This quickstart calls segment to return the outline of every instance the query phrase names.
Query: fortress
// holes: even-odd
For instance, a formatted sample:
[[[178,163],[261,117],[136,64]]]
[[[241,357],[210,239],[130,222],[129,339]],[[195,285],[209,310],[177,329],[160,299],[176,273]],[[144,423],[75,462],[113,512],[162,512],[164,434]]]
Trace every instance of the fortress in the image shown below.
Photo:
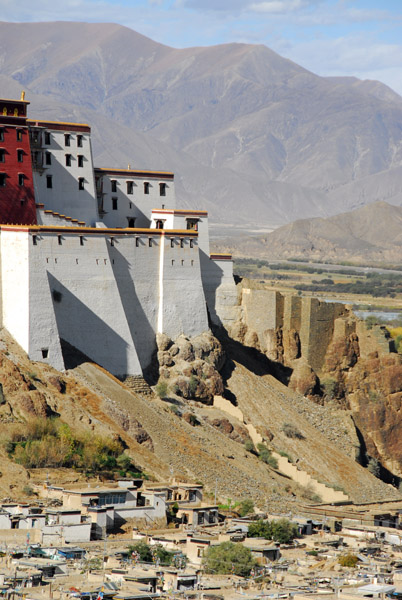
[[[209,329],[209,320],[218,325],[230,322],[237,295],[232,273],[231,255],[209,255],[208,214],[204,211],[175,209],[174,174],[169,172],[98,168],[93,166],[90,127],[85,124],[39,121],[26,118],[28,105],[23,92],[20,100],[0,99],[0,307],[1,323],[24,349],[31,360],[47,362],[59,370],[66,368],[66,357],[73,349],[118,376],[141,375],[150,362],[156,347],[156,333],[163,333],[175,340],[179,335],[196,336]]]

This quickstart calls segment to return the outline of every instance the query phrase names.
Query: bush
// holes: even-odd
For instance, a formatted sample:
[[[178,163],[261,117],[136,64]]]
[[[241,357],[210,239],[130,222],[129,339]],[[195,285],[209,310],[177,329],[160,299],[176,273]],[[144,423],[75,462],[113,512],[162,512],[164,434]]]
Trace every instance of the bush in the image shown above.
[[[330,377],[329,377],[322,380],[321,383],[324,393],[329,399],[331,399],[335,398],[336,393],[337,383],[335,379]]]
[[[263,444],[259,443],[260,444],[257,444],[258,455],[260,459],[261,460],[273,468],[276,469],[278,468],[278,463],[276,458],[272,456],[272,455],[269,449]]]
[[[380,478],[381,468],[381,466],[379,462],[376,458],[371,457],[368,462],[367,468],[371,474],[378,478]]]
[[[158,396],[163,399],[167,397],[168,393],[168,385],[166,381],[162,379],[160,379],[155,387],[155,391]]]
[[[257,563],[253,558],[250,550],[242,545],[229,542],[224,542],[215,546],[210,546],[204,556],[202,563],[206,573],[228,574],[232,573],[235,575],[243,577],[248,576]]]
[[[358,557],[357,556],[350,553],[349,553],[345,555],[341,555],[338,559],[338,563],[342,566],[344,567],[348,567],[355,568],[358,561]]]
[[[130,554],[134,552],[138,553],[139,557],[139,561],[144,562],[150,563],[158,561],[160,565],[168,566],[172,564],[174,556],[174,553],[167,550],[160,544],[150,546],[145,542],[141,540],[141,541],[129,546],[128,550]]]
[[[12,459],[26,468],[47,468],[71,467],[79,469],[87,473],[114,472],[124,473],[128,471],[137,472],[138,468],[133,465],[129,456],[123,453],[123,447],[121,443],[114,439],[92,434],[73,433],[68,424],[64,423],[59,419],[48,419],[39,417],[28,422],[25,428],[13,433],[5,445],[6,450]]]
[[[296,426],[289,423],[284,423],[283,427],[282,425],[282,430],[287,437],[293,439],[298,439],[302,440],[306,438],[304,436]]]
[[[256,450],[254,444],[251,439],[250,440],[249,438],[244,441],[244,446],[246,451],[256,454]]]
[[[238,508],[238,512],[241,518],[242,517],[243,517],[247,515],[247,514],[254,513],[254,502],[250,499],[246,499],[242,501],[241,501]]]

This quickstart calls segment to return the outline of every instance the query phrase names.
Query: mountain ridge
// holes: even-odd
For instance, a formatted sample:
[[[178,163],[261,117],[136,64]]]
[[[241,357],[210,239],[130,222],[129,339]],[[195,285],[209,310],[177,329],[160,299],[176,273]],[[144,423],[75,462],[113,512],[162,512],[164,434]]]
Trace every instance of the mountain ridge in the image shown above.
[[[0,70],[3,91],[27,89],[27,99],[32,99],[29,116],[43,118],[49,109],[63,120],[73,111],[76,119],[81,121],[90,110],[94,131],[95,160],[101,166],[117,166],[120,154],[126,154],[131,164],[134,158],[139,167],[175,170],[179,178],[178,203],[208,210],[213,221],[251,226],[262,222],[275,227],[296,218],[307,216],[326,216],[352,208],[357,202],[368,203],[385,197],[396,204],[402,203],[402,197],[395,189],[394,170],[402,167],[402,98],[383,84],[344,77],[320,77],[262,45],[234,44],[180,49],[170,48],[121,25],[56,22],[19,24],[0,23]],[[125,129],[124,152],[119,153],[119,139],[110,132],[114,125]],[[151,155],[140,156],[145,134],[156,161],[151,165]],[[380,185],[369,185],[368,180],[378,178]],[[110,120],[111,127],[104,131],[105,120]]]

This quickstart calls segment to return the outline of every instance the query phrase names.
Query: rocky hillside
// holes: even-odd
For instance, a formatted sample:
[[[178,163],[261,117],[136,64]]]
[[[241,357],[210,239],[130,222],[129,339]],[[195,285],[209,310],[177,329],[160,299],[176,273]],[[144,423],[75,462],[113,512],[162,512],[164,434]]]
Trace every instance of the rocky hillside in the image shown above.
[[[294,258],[316,262],[327,261],[339,262],[348,261],[367,264],[372,263],[384,263],[401,264],[402,228],[402,208],[380,201],[352,211],[326,218],[302,219],[281,227],[270,233],[263,236],[246,237],[226,240],[215,245],[219,251],[231,251],[236,256],[258,257],[267,260]]]
[[[402,355],[395,352],[394,345],[385,327],[375,326],[368,328],[364,322],[357,319],[350,309],[341,304],[321,302],[315,298],[285,295],[266,289],[264,285],[244,280],[241,284],[241,302],[238,321],[231,327],[230,333],[239,343],[239,348],[249,347],[275,364],[277,377],[287,383],[286,393],[282,391],[287,400],[291,397],[289,390],[293,390],[322,406],[311,412],[317,417],[322,414],[323,422],[316,421],[312,423],[327,437],[331,437],[327,409],[337,409],[343,411],[343,423],[335,427],[336,437],[332,439],[338,447],[347,448],[348,444],[344,435],[355,441],[355,458],[385,480],[398,485],[402,479],[402,455],[399,441],[402,434],[401,406],[402,398]],[[299,396],[295,396],[292,406],[305,415]],[[346,417],[352,420],[354,437],[350,437],[350,429],[344,425]],[[253,401],[247,400],[245,411],[249,411]]]
[[[0,23],[0,78],[2,95],[15,98],[25,88],[32,118],[89,122],[93,127],[95,161],[98,166],[124,166],[128,163],[139,168],[173,169],[177,174],[177,191],[180,204],[209,210],[214,221],[248,227],[266,225],[276,226],[304,216],[325,216],[383,199],[397,205],[402,204],[402,194],[398,183],[402,160],[402,145],[399,126],[402,116],[402,99],[383,84],[348,78],[322,78],[260,45],[230,44],[201,48],[174,49],[157,43],[119,24],[55,23]]]
[[[172,476],[189,481],[201,481],[212,495],[216,488],[219,498],[240,500],[251,496],[259,507],[284,512],[315,497],[311,489],[302,486],[245,449],[244,441],[260,439],[270,451],[286,453],[298,467],[329,487],[342,488],[350,498],[360,501],[399,497],[398,492],[392,487],[375,478],[354,460],[359,443],[349,413],[336,406],[321,407],[282,384],[272,375],[273,365],[265,356],[234,341],[224,340],[225,361],[221,371],[229,409],[185,398],[182,390],[169,391],[163,400],[153,393],[136,392],[95,365],[85,363],[75,369],[60,373],[41,363],[32,363],[3,329],[1,336],[0,365],[2,392],[0,420],[2,467],[0,481],[0,494],[14,499],[23,496],[29,483],[43,480],[45,473],[40,469],[26,469],[9,459],[6,444],[13,432],[24,430],[25,424],[35,416],[51,417],[57,415],[76,432],[87,432],[120,440],[136,465],[152,477],[166,479]],[[79,472],[62,469],[47,469],[51,481],[61,483],[84,478]],[[194,369],[193,345],[188,341],[187,368]],[[289,427],[297,430],[298,436],[289,436]],[[220,347],[216,341],[214,353]],[[240,413],[232,412],[236,405]]]

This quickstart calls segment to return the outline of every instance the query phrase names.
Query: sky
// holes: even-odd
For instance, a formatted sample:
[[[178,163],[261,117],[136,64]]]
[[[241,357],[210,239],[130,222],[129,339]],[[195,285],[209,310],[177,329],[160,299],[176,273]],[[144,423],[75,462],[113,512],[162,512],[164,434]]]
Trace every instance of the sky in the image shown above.
[[[177,48],[212,45],[235,42],[266,45],[277,53],[322,76],[354,76],[364,79],[375,79],[384,83],[402,96],[402,0],[151,0],[34,0],[0,0],[0,20],[18,22],[49,21],[57,20],[120,23],[156,41]]]

